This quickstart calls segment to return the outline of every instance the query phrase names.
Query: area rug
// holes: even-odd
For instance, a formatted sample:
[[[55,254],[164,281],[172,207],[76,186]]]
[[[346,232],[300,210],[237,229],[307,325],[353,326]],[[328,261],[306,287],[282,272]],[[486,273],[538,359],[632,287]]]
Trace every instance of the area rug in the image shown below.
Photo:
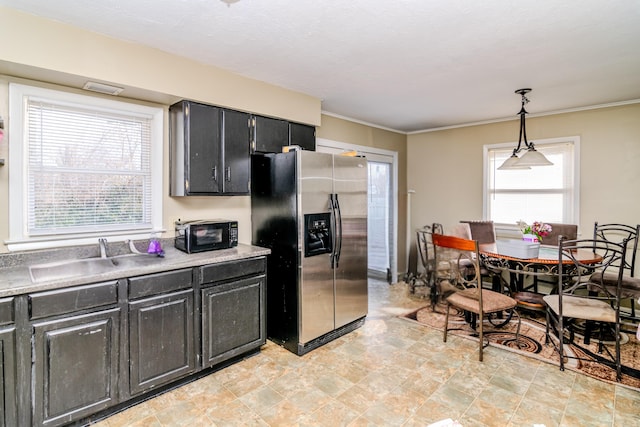
[[[503,326],[497,327],[493,325],[504,322],[494,318],[492,322],[486,320],[483,324],[485,338],[491,346],[514,352],[559,366],[559,356],[553,345],[545,344],[545,322],[544,313],[531,312],[519,310],[522,320],[520,332],[519,345],[516,345],[515,336],[517,321],[513,319]],[[565,369],[571,369],[600,380],[619,384],[640,390],[640,344],[637,340],[635,333],[621,333],[621,344],[622,380],[616,383],[616,371],[603,364],[569,358],[565,365]],[[430,305],[406,314],[401,317],[438,330],[442,331],[445,317],[445,305],[436,305],[434,312]],[[606,353],[598,354],[598,345],[592,337],[590,345],[585,345],[583,338],[577,330],[573,344],[565,344],[566,353],[593,360],[606,356]],[[453,334],[478,341],[477,333],[465,321],[463,313],[455,310],[452,306],[449,319],[449,334]],[[612,353],[614,349],[613,343],[606,343]]]

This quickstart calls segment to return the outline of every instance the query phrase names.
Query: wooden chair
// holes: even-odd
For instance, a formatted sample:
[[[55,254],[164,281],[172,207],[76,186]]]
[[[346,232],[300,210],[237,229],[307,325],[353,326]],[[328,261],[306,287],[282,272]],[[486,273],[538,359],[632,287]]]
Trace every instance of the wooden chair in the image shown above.
[[[496,242],[496,235],[493,221],[483,220],[464,220],[459,222],[467,225],[470,233],[470,239],[477,241],[479,245],[482,244],[492,244]],[[493,269],[481,262],[480,263],[482,277],[488,278],[492,284],[492,290],[499,292],[505,290],[510,291],[509,285],[502,276],[502,271]]]
[[[603,334],[604,328],[600,328],[600,351],[606,350],[608,357],[599,357],[596,361],[616,369],[617,380],[621,380],[620,345],[620,292],[626,248],[626,241],[620,244],[600,239],[567,240],[561,238],[559,242],[558,270],[564,273],[558,275],[558,293],[544,296],[544,300],[547,306],[546,344],[551,341],[551,330],[555,335],[554,345],[560,356],[560,370],[564,370],[565,358],[573,358],[587,360],[565,350],[564,343],[568,332],[570,342],[574,339],[573,325],[577,319],[608,324],[614,327],[615,350],[613,354],[603,344],[604,338]],[[599,261],[590,260],[587,264],[575,258],[578,250],[589,250],[602,257]],[[609,275],[615,276],[615,284],[613,288],[601,279]],[[573,261],[568,265],[563,263],[563,259]],[[599,271],[599,278],[589,272]],[[583,277],[585,273],[589,275],[587,278]]]
[[[503,294],[482,288],[481,272],[479,262],[478,241],[465,239],[457,237],[438,234],[432,234],[436,264],[443,258],[438,254],[446,253],[444,261],[451,264],[448,280],[457,287],[457,291],[445,298],[446,308],[443,341],[446,342],[447,336],[450,307],[453,306],[476,315],[479,335],[479,361],[483,360],[484,337],[483,332],[483,321],[486,315],[510,310],[515,313],[516,301],[512,298]],[[519,339],[520,317],[517,316],[518,324],[516,334],[516,343]],[[451,258],[451,250],[458,254],[457,258]],[[470,265],[473,269],[473,274],[470,274]],[[439,280],[447,280],[440,276]]]

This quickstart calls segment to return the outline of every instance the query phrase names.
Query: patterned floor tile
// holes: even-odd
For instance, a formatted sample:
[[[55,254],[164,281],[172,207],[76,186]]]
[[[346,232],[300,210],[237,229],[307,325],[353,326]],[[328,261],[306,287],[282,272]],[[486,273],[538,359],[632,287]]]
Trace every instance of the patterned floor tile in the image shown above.
[[[637,424],[640,395],[637,391],[595,380],[571,371],[562,372],[555,366],[492,347],[485,348],[484,362],[478,362],[478,341],[451,336],[445,344],[441,332],[397,317],[428,304],[427,300],[410,295],[405,284],[390,285],[370,279],[369,316],[362,327],[300,357],[269,341],[258,354],[177,389],[170,391],[96,423],[97,427],[148,426],[154,427],[197,426],[384,426],[421,427],[448,418],[459,420],[463,426],[531,426],[542,423],[546,426],[625,426]]]

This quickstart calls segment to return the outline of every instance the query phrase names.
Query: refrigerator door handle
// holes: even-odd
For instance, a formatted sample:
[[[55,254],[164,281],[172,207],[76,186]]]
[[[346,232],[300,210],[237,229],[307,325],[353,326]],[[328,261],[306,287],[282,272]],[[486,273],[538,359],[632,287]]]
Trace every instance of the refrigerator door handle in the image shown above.
[[[331,231],[332,251],[330,257],[331,269],[335,269],[335,259],[337,242],[336,239],[336,212],[334,198],[334,194],[331,192],[329,201],[330,219],[331,222],[330,227]]]
[[[335,208],[337,214],[336,223],[337,227],[335,232],[337,241],[336,245],[335,254],[336,261],[335,262],[335,267],[338,268],[340,258],[341,254],[342,240],[342,221],[341,210],[338,197],[338,194],[335,194]]]

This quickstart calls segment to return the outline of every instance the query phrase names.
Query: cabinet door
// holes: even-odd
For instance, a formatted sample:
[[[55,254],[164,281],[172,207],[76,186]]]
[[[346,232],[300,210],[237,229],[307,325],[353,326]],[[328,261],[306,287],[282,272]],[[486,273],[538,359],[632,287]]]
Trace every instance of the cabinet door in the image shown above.
[[[16,398],[16,381],[15,338],[15,327],[0,328],[0,426],[4,427],[17,425]]]
[[[188,102],[188,109],[185,109],[185,150],[189,153],[185,157],[185,177],[188,181],[185,185],[188,194],[196,194],[217,193],[222,190],[223,171],[220,162],[221,135],[220,130],[220,108],[192,102]]]
[[[278,153],[282,151],[282,147],[288,145],[289,135],[288,122],[283,120],[259,116],[254,116],[254,152]]]
[[[316,131],[315,127],[296,123],[289,123],[289,144],[298,146],[305,150],[315,151],[316,147],[315,131]]]
[[[224,183],[223,185],[224,193],[241,194],[249,194],[250,166],[250,137],[249,114],[231,110],[223,110],[223,132],[224,154]]]
[[[130,367],[130,391],[133,396],[152,388],[169,382],[187,375],[195,371],[194,331],[193,290],[189,290],[177,292],[139,300],[129,304],[129,333],[130,345],[129,349]]]
[[[203,367],[209,367],[253,349],[257,348],[264,344],[266,339],[265,314],[264,300],[265,296],[265,276],[258,276],[224,284],[215,285],[202,290],[202,339]]]
[[[32,400],[34,425],[57,426],[82,418],[117,403],[118,391],[117,387],[120,310],[115,308],[90,314],[74,316],[59,320],[37,322],[32,325],[34,334],[32,359],[33,369],[33,389]]]

